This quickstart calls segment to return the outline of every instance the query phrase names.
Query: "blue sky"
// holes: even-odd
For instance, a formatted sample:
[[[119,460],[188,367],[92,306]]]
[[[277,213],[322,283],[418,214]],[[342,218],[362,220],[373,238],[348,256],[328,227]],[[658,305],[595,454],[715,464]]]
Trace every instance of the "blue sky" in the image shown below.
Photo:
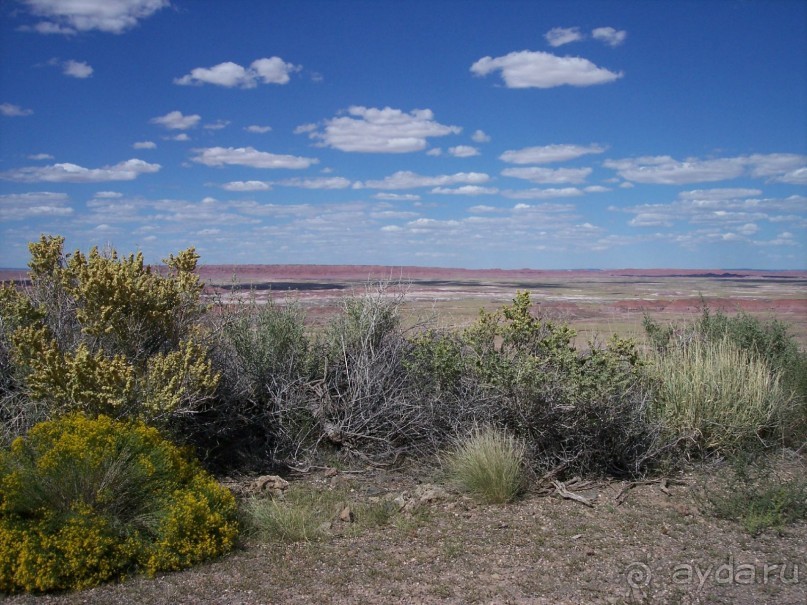
[[[8,0],[0,3],[0,266],[21,267],[27,263],[27,243],[45,233],[65,235],[68,250],[110,243],[123,253],[141,250],[150,263],[193,244],[207,263],[389,264],[478,268],[807,268],[807,2],[800,0],[631,1],[385,0],[231,0]]]

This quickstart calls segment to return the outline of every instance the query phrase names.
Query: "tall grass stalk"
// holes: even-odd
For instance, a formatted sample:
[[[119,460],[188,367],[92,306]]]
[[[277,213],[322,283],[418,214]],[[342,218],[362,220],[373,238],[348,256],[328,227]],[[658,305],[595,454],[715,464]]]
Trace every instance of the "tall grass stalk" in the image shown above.
[[[698,447],[708,450],[724,451],[752,445],[777,434],[783,428],[782,423],[793,397],[780,383],[780,373],[771,371],[765,362],[742,351],[726,339],[703,342],[697,338],[687,342],[679,342],[664,353],[655,355],[653,364],[660,384],[654,410],[675,437],[691,436]]]

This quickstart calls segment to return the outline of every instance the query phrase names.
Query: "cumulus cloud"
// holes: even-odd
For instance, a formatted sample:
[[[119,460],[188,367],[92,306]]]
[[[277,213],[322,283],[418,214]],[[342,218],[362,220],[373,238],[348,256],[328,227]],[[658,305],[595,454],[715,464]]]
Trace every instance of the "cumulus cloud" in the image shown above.
[[[567,187],[565,188],[550,188],[544,189],[534,188],[522,190],[509,190],[502,192],[502,195],[510,199],[547,199],[571,197],[575,197],[583,195],[583,191],[575,187]]]
[[[419,201],[421,198],[418,194],[400,194],[384,192],[380,192],[373,195],[374,199],[393,201]]]
[[[573,42],[583,40],[585,36],[580,31],[579,27],[564,28],[560,27],[556,27],[548,31],[544,36],[551,47],[556,47]]]
[[[101,199],[118,199],[124,196],[122,193],[113,191],[100,191],[95,193],[94,198]]]
[[[300,70],[301,66],[286,62],[277,56],[257,59],[247,68],[232,62],[224,62],[208,68],[193,68],[190,73],[174,80],[175,85],[194,85],[211,84],[225,87],[254,88],[259,84],[287,84],[290,80],[290,74]]]
[[[12,117],[20,117],[32,115],[34,112],[30,109],[20,107],[20,106],[8,103],[2,103],[0,106],[0,112],[3,116]]]
[[[155,142],[149,141],[139,141],[141,142],[136,142],[132,145],[134,149],[155,149],[157,146]]]
[[[477,156],[480,154],[479,150],[472,146],[461,145],[448,148],[448,153],[453,156],[461,158]]]
[[[608,45],[614,47],[621,45],[625,40],[627,36],[627,32],[623,30],[617,30],[611,27],[600,27],[594,29],[592,32],[592,37],[603,42]]]
[[[489,195],[496,194],[500,191],[496,188],[484,187],[476,185],[466,185],[452,188],[441,187],[437,187],[431,190],[431,194],[460,195],[468,195],[472,196],[481,195]]]
[[[196,127],[201,119],[201,115],[195,114],[185,116],[180,111],[176,110],[170,112],[166,115],[153,118],[149,122],[160,125],[170,130],[186,130]]]
[[[114,165],[95,169],[86,168],[70,163],[61,163],[43,167],[25,167],[0,173],[0,179],[21,182],[57,182],[86,183],[112,181],[124,181],[133,180],[142,174],[158,172],[162,166],[158,164],[151,164],[138,159],[131,159]]]
[[[93,69],[88,63],[72,60],[67,60],[62,65],[63,73],[68,76],[80,79],[89,78],[93,73]]]
[[[272,189],[271,184],[265,181],[249,180],[251,181],[234,181],[223,184],[221,187],[226,190],[231,191],[264,191]]]
[[[612,207],[608,210],[635,214],[628,224],[635,227],[648,227],[671,226],[675,223],[681,221],[693,224],[705,224],[716,225],[721,228],[731,228],[734,232],[744,235],[751,235],[759,230],[757,222],[764,221],[774,223],[786,221],[793,224],[807,224],[805,217],[791,214],[795,212],[805,213],[805,197],[793,196],[782,199],[761,199],[757,197],[759,190],[738,188],[716,188],[679,192],[677,200],[667,203],[642,204],[628,207]]]
[[[521,167],[517,168],[507,168],[500,173],[505,176],[524,179],[537,184],[578,184],[584,182],[592,172],[592,168],[566,168],[554,169],[538,167]]]
[[[226,128],[231,122],[227,120],[217,120],[216,122],[205,124],[202,128],[209,130],[220,130]]]
[[[191,159],[195,162],[210,166],[238,165],[256,168],[280,168],[297,169],[306,168],[320,161],[312,158],[275,154],[267,152],[259,151],[252,147],[238,148],[211,147],[194,150],[198,155]]]
[[[571,160],[589,154],[597,154],[605,152],[605,147],[594,145],[583,146],[568,144],[552,144],[554,145],[539,146],[523,148],[518,150],[509,150],[504,152],[500,157],[501,160],[509,163],[522,164],[539,164],[559,162]]]
[[[347,188],[351,186],[351,181],[342,177],[322,177],[318,178],[299,179],[301,178],[286,179],[278,182],[281,186],[295,187],[307,189],[326,189],[330,190]]]
[[[414,109],[410,113],[388,107],[382,109],[353,106],[347,110],[348,115],[326,120],[322,129],[316,128],[309,132],[309,137],[321,140],[323,145],[348,152],[393,153],[403,153],[420,151],[426,148],[428,138],[461,133],[461,127],[444,125],[435,121],[433,111],[426,109]]]
[[[561,57],[545,52],[525,50],[494,58],[489,56],[484,57],[473,64],[470,69],[475,75],[484,76],[499,70],[507,88],[550,88],[565,85],[582,87],[612,82],[622,77],[622,72],[614,72],[597,66],[589,60],[579,57]]]
[[[425,176],[409,171],[399,171],[381,180],[372,180],[354,184],[355,188],[385,189],[389,190],[428,187],[437,187],[458,184],[481,184],[490,181],[490,176],[484,173],[458,173],[451,175]]]
[[[38,23],[31,29],[41,34],[71,34],[94,30],[118,34],[135,26],[138,22],[170,4],[169,0],[22,0],[31,13],[46,20]]]
[[[748,175],[773,181],[800,184],[799,180],[801,173],[807,173],[807,157],[795,154],[755,154],[753,155],[710,159],[690,158],[680,161],[668,156],[656,156],[611,160],[607,160],[602,164],[606,167],[614,169],[623,178],[629,181],[642,183],[678,185],[682,184],[728,180]]]
[[[483,143],[490,142],[491,137],[481,130],[476,130],[471,137],[473,141],[479,143]]]
[[[271,126],[252,125],[245,127],[244,131],[245,130],[252,133],[263,134],[268,132],[272,130]]]
[[[53,216],[58,217],[69,216],[74,212],[73,208],[66,205],[70,200],[65,193],[43,192],[32,192],[27,193],[0,195],[0,220],[20,220],[35,217]]]

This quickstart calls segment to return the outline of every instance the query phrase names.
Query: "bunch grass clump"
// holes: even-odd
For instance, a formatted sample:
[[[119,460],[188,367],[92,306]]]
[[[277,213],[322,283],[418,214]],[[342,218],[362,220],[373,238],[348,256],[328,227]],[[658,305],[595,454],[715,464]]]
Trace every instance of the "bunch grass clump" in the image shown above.
[[[178,570],[222,554],[233,548],[239,530],[235,497],[204,471],[185,452],[162,438],[157,430],[138,422],[125,423],[102,416],[93,419],[81,413],[38,424],[0,454],[0,592],[79,590],[134,573]]]
[[[781,435],[783,418],[787,418],[793,395],[782,387],[779,373],[771,371],[764,360],[749,355],[727,339],[712,341],[694,339],[689,342],[679,342],[662,354],[656,354],[652,363],[659,385],[654,404],[656,413],[672,437],[685,438],[697,449],[704,451],[736,451],[748,447],[754,448],[773,438]]]
[[[523,488],[524,480],[524,464],[525,448],[523,444],[513,437],[491,427],[476,429],[467,437],[459,441],[456,447],[447,457],[446,468],[450,480],[485,503],[496,504],[506,503],[514,499]]]

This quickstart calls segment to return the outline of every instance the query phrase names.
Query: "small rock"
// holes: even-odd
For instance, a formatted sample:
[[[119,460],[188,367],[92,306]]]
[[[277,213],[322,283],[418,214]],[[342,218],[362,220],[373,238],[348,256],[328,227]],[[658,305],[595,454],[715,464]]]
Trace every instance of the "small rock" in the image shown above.
[[[339,515],[339,519],[344,522],[352,523],[355,519],[355,515],[349,506],[345,506],[342,510]]]
[[[327,521],[320,524],[319,529],[322,532],[330,532],[332,528],[332,522],[328,521]]]
[[[259,493],[268,493],[275,497],[282,497],[285,491],[289,486],[289,482],[276,475],[266,475],[257,478],[252,484],[251,491]]]

